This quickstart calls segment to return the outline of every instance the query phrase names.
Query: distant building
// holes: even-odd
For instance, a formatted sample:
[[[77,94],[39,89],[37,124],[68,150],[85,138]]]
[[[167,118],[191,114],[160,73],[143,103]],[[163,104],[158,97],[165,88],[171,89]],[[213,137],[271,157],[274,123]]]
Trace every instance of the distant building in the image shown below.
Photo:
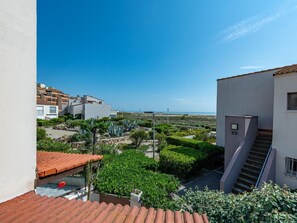
[[[230,77],[219,79],[217,83],[217,144],[225,147],[225,172],[221,182],[221,189],[227,192],[233,192],[238,193],[246,190],[250,190],[250,186],[260,186],[263,182],[271,180],[281,185],[286,185],[293,189],[297,189],[297,152],[296,148],[297,130],[297,65],[293,65]]]
[[[37,99],[36,112],[36,118],[40,119],[47,120],[54,118],[58,118],[59,110],[57,105],[52,105],[52,103],[44,101],[40,99]]]
[[[85,95],[82,97],[79,96],[75,97],[70,97],[67,109],[68,113],[72,114],[73,116],[80,115],[82,119],[91,119],[89,118],[100,119],[106,117],[116,117],[117,113],[117,112],[113,111],[111,106],[105,103],[104,100],[96,98],[92,96]]]
[[[64,93],[63,92],[52,87],[49,87],[44,84],[39,83],[38,85],[37,83],[37,100],[40,100],[51,104],[52,105],[57,105],[60,114],[64,114],[66,110],[66,108],[68,104],[69,99],[69,95]]]

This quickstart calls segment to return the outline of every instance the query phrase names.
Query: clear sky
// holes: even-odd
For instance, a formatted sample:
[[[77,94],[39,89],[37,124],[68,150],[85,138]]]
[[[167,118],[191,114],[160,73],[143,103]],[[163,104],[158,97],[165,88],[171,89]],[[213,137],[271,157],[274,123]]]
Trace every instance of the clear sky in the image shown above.
[[[124,110],[146,110],[165,111],[168,107],[171,111],[206,112],[212,112],[216,110],[216,79],[243,73],[297,63],[297,0],[250,0],[246,1],[232,0],[221,1],[217,0],[107,0],[38,0],[38,81],[61,90],[74,96],[86,94],[96,96],[103,99],[115,109]]]

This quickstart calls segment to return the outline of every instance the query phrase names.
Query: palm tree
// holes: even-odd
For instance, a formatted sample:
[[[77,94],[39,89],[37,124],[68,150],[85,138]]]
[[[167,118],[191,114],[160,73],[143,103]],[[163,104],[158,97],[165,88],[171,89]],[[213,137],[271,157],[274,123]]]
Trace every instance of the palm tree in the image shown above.
[[[95,152],[95,146],[97,142],[97,133],[102,134],[103,134],[107,131],[108,125],[105,121],[93,119],[89,119],[82,122],[81,121],[80,127],[82,131],[87,132],[92,134],[92,153],[94,156]]]

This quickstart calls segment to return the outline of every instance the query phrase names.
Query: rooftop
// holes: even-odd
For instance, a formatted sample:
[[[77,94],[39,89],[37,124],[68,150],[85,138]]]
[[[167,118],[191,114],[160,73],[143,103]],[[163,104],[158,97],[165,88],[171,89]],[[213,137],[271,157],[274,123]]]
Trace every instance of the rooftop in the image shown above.
[[[165,223],[207,223],[208,221],[206,215],[200,215],[196,213],[192,214],[187,212],[183,213],[176,211],[164,211],[160,209],[156,210],[152,208],[148,209],[144,207],[134,207],[110,204],[94,202],[89,201],[85,202],[77,200],[69,200],[65,198],[49,198],[45,196],[39,196],[32,191],[8,201],[0,203],[0,222],[21,222],[23,223],[32,222],[36,223],[41,222],[53,222],[58,223],[63,222],[82,222],[87,223],[91,222],[118,223],[142,223],[146,222]]]
[[[273,75],[276,76],[284,74],[292,73],[297,72],[297,64],[295,64],[293,65],[284,67],[284,68],[278,71]]]
[[[38,177],[45,177],[53,175],[60,173],[77,168],[78,167],[82,167],[87,164],[87,162],[93,161],[97,161],[102,160],[103,156],[99,155],[77,154],[72,154],[57,152],[46,152],[38,151],[37,154],[37,173]]]
[[[259,74],[266,72],[273,71],[275,71],[274,75],[278,75],[293,72],[297,72],[297,64],[292,64],[294,65],[291,65],[280,67],[268,69],[254,72],[242,74],[228,77],[218,79],[217,81],[219,81],[234,78],[245,76]]]

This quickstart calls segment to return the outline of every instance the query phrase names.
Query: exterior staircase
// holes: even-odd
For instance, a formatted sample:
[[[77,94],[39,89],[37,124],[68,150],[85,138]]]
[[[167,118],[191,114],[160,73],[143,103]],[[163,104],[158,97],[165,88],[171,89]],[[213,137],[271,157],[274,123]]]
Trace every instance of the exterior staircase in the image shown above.
[[[272,131],[270,130],[262,130],[258,129],[257,137],[253,145],[239,176],[233,188],[232,192],[236,194],[241,193],[245,191],[252,191],[251,187],[257,186],[256,185],[257,181],[259,177],[260,173],[265,161],[267,155],[269,151],[270,147],[272,143]]]

